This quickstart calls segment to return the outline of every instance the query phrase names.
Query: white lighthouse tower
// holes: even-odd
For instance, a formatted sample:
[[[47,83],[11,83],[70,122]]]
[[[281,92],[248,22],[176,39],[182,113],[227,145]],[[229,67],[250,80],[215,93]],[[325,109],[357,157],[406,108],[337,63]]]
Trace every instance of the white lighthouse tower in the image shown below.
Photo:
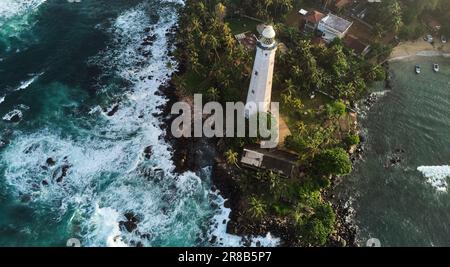
[[[257,42],[257,50],[247,98],[247,103],[245,113],[246,117],[248,118],[259,112],[268,112],[270,109],[272,86],[272,82],[275,58],[277,47],[277,43],[275,39],[276,34],[272,26],[267,26],[263,31],[260,38]]]

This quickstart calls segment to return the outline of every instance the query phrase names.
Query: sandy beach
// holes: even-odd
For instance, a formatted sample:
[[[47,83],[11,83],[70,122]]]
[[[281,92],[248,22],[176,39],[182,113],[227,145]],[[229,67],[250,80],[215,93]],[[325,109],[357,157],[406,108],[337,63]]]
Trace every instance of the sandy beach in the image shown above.
[[[450,43],[444,44],[439,41],[441,40],[436,40],[437,43],[431,44],[421,39],[414,41],[402,42],[392,50],[389,61],[400,60],[411,57],[418,56],[441,56],[450,57]]]

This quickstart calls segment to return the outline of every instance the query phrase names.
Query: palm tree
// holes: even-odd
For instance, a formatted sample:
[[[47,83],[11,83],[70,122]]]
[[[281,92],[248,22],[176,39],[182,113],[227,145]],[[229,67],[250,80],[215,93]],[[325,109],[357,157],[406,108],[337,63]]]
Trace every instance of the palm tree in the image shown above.
[[[210,87],[207,91],[207,95],[210,100],[212,101],[216,101],[218,100],[220,95],[219,96],[219,91],[218,89],[214,87]]]
[[[264,0],[265,4],[265,10],[267,14],[268,12],[268,10],[269,6],[273,5],[273,0]]]
[[[218,3],[215,7],[215,11],[216,15],[220,21],[223,21],[224,17],[225,19],[226,13],[226,9],[225,5],[221,4],[223,3]]]
[[[237,165],[238,161],[238,153],[233,151],[234,150],[230,149],[224,153],[225,159],[227,163],[227,164],[231,165],[235,165],[236,167],[240,167]]]
[[[293,81],[291,80],[293,79],[289,79],[285,80],[285,92],[289,95],[293,95],[295,91],[295,86]]]
[[[230,56],[232,55],[234,49],[235,41],[231,34],[225,34],[223,40],[227,48],[227,55]]]
[[[207,9],[204,2],[203,1],[199,1],[198,3],[199,15],[202,17],[206,18]]]
[[[191,30],[194,31],[200,31],[201,27],[201,24],[199,20],[197,19],[199,18],[193,18],[191,21]]]
[[[205,48],[208,42],[208,35],[203,33],[200,33],[199,40],[200,46],[204,48],[204,46]]]
[[[248,204],[249,204],[249,208],[248,211],[252,217],[256,219],[260,219],[264,217],[266,214],[267,205],[265,204],[263,200],[260,199],[253,196],[253,197],[250,198]]]
[[[213,35],[209,35],[208,42],[209,40],[209,44],[214,51],[218,59],[220,58],[219,53],[218,55],[217,49],[219,46],[219,42],[217,38]]]
[[[272,190],[276,189],[279,183],[280,179],[279,175],[273,171],[271,170],[266,173],[266,175],[267,181],[269,185],[270,190]]]

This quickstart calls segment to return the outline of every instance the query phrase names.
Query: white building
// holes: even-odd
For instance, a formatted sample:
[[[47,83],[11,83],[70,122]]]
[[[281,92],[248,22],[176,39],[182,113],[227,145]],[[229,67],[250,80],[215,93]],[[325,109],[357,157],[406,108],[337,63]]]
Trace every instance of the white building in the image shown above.
[[[278,45],[275,39],[276,34],[272,26],[267,26],[262,32],[261,37],[257,42],[257,48],[253,70],[247,98],[247,103],[253,103],[256,105],[247,105],[245,112],[246,117],[248,118],[259,112],[268,112],[270,109],[272,86],[272,82],[277,45]]]
[[[353,23],[347,20],[337,16],[330,13],[328,15],[321,19],[318,25],[317,29],[321,32],[322,32],[322,37],[326,42],[330,42],[334,40],[335,38],[339,38],[341,39],[346,35]]]

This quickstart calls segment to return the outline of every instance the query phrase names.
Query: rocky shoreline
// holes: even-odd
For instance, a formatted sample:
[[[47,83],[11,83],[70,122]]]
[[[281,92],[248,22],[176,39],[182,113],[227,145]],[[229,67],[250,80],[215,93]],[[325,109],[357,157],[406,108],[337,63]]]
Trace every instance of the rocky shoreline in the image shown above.
[[[163,128],[166,132],[166,141],[170,143],[173,150],[173,161],[175,164],[175,170],[178,174],[187,171],[192,171],[198,173],[206,166],[212,166],[211,179],[213,187],[212,191],[218,190],[221,196],[225,199],[225,207],[231,209],[230,220],[227,226],[227,233],[242,236],[264,236],[270,233],[274,236],[280,238],[280,246],[285,247],[296,247],[304,244],[299,244],[291,230],[288,226],[288,219],[283,220],[273,217],[265,218],[264,221],[258,222],[250,218],[245,214],[245,210],[242,206],[241,193],[236,180],[238,169],[227,165],[222,152],[217,145],[221,141],[216,138],[176,138],[172,136],[170,129],[172,122],[176,116],[170,114],[172,104],[184,99],[188,101],[185,96],[180,95],[173,83],[169,82],[166,86],[161,86],[160,91],[168,100],[161,115]],[[332,187],[324,193],[324,197],[331,201],[337,217],[337,223],[336,234],[330,237],[327,246],[357,246],[356,239],[356,225],[348,218],[354,215],[351,209],[344,201],[335,199],[333,194],[334,186],[338,184],[334,182]],[[179,71],[183,72],[183,67],[181,64]]]
[[[302,246],[306,244],[300,244],[288,226],[288,221],[273,217],[265,218],[264,221],[258,222],[245,215],[245,210],[242,206],[242,196],[236,179],[239,169],[228,166],[225,162],[222,151],[218,145],[221,141],[217,138],[176,138],[171,134],[170,127],[176,116],[171,114],[171,108],[174,103],[180,101],[192,102],[192,97],[182,95],[171,80],[169,83],[160,87],[159,93],[165,96],[168,100],[160,115],[162,128],[166,131],[165,139],[171,146],[173,150],[173,161],[175,165],[175,172],[180,173],[191,171],[198,173],[206,166],[212,166],[211,178],[213,191],[218,190],[225,200],[225,207],[231,209],[230,220],[227,226],[227,233],[242,236],[264,236],[269,232],[281,240],[280,246],[289,247]],[[325,199],[331,202],[336,215],[336,228],[334,234],[330,236],[326,246],[339,247],[358,247],[357,236],[358,229],[353,220],[355,213],[349,199],[344,200],[335,196],[335,188],[341,182],[343,178],[333,178],[331,187],[322,193]],[[360,146],[352,157],[352,161],[355,165],[361,157],[364,149]],[[185,68],[183,62],[179,62],[177,74],[184,72]],[[375,101],[370,95],[363,103],[369,106]],[[172,33],[176,33],[176,27]]]
[[[227,199],[226,207],[231,209],[230,220],[227,227],[227,233],[243,236],[263,236],[269,233],[281,239],[280,247],[294,247],[307,245],[299,242],[289,226],[288,220],[274,217],[270,217],[266,218],[262,221],[256,221],[246,215],[244,207],[242,207],[242,196],[237,181],[239,169],[227,165],[223,157],[218,156],[215,161],[214,170],[211,179],[224,198]],[[342,178],[334,178],[331,187],[327,190],[323,192],[323,197],[327,200],[331,202],[336,214],[336,226],[335,233],[329,239],[326,246],[335,247],[358,247],[357,236],[358,229],[353,220],[355,213],[349,200],[345,201],[337,198],[334,193],[335,188],[342,180]]]

